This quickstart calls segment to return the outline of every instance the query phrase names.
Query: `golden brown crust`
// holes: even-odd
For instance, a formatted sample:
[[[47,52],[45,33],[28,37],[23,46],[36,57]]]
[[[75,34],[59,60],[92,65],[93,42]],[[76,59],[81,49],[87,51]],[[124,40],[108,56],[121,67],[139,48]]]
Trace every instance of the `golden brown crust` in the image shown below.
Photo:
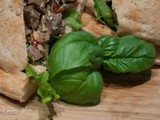
[[[118,25],[119,23],[118,35],[123,34],[132,34],[142,38],[151,42],[157,45],[160,45],[160,11],[160,1],[158,0],[128,0],[126,3],[126,0],[112,0],[113,9],[114,9],[117,15]]]
[[[1,68],[7,72],[15,72],[23,70],[26,63],[27,58],[26,47],[25,33],[23,17],[23,0],[0,0],[0,68]]]
[[[0,93],[1,93],[13,99],[17,100],[21,102],[25,102],[36,90],[36,84],[31,80],[29,80],[29,79],[25,73],[19,72],[13,74],[4,72],[4,71],[0,69]]]
[[[115,32],[110,29],[107,25],[104,25],[98,22],[95,17],[90,14],[91,13],[84,12],[81,17],[82,25],[82,30],[86,31],[92,34],[93,36],[98,37],[102,35],[111,35],[111,36],[115,34]]]

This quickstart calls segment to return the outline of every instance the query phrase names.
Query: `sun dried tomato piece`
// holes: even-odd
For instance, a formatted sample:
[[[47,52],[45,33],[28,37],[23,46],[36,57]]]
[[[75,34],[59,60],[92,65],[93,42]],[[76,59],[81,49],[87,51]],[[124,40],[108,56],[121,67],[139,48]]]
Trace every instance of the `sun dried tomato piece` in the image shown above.
[[[61,13],[62,11],[61,6],[57,4],[55,4],[54,3],[53,8],[54,13]]]

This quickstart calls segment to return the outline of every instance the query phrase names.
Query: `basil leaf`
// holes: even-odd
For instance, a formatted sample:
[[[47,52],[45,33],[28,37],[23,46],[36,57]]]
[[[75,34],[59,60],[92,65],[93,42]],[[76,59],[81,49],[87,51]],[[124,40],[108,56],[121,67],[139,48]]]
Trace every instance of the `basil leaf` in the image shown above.
[[[99,65],[102,63],[103,59],[101,48],[98,46],[97,42],[94,37],[89,34],[89,33],[81,31],[77,31],[79,32],[75,32],[69,33],[63,36],[58,42],[54,44],[51,50],[51,52],[48,58],[47,63],[48,71],[50,75],[50,78],[54,77],[55,75],[61,71],[73,68],[83,67],[81,66],[93,68]]]
[[[101,64],[103,60],[102,52],[103,53],[97,42],[93,36],[86,32],[80,31],[76,32],[69,33],[63,36],[58,42],[53,45],[52,49],[47,61],[47,65],[50,76],[50,83],[51,81],[53,87],[60,96],[61,99],[68,102],[82,105],[87,104],[96,104],[99,102],[100,96],[102,89],[102,79],[101,75],[97,72],[95,71],[99,68],[97,66],[101,65]]]
[[[30,64],[27,64],[25,68],[25,71],[28,76],[34,78],[32,79],[36,80],[36,81],[38,85],[37,93],[41,98],[41,102],[44,103],[50,102],[50,101],[54,99],[55,100],[59,99],[60,98],[58,94],[57,94],[55,90],[48,81],[49,79],[49,75],[47,71],[43,72],[39,74],[36,72]]]
[[[71,9],[69,10],[64,13],[63,14],[63,19],[65,24],[70,26],[75,30],[79,30],[81,28],[82,22],[80,20],[79,12],[75,10]]]
[[[118,25],[114,22],[113,18],[112,9],[106,4],[106,0],[93,0],[94,2],[94,6],[96,14],[97,19],[105,22],[111,27],[117,29]]]
[[[99,72],[86,70],[78,68],[79,69],[73,69],[65,71],[62,72],[61,75],[57,75],[56,79],[53,79],[52,84],[53,86],[61,97],[62,100],[72,103],[76,104],[83,105],[87,104],[92,105],[98,104],[100,100],[100,96],[102,91],[103,85],[103,81],[101,76]]]
[[[33,77],[37,79],[40,77],[37,73],[31,66],[32,65],[28,64],[25,66],[25,73],[26,73],[28,77]]]
[[[38,94],[41,98],[41,102],[43,103],[47,103],[53,100],[56,100],[60,98],[59,94],[57,94],[55,90],[51,85],[50,83],[46,82],[41,82],[43,83],[39,84],[37,92]]]
[[[99,45],[103,50],[104,61],[103,63],[106,70],[109,70],[113,72],[120,73],[124,73],[128,72],[135,73],[143,71],[148,69],[153,65],[156,55],[156,53],[154,45],[150,43],[140,39],[139,38],[132,35],[127,35],[129,36],[120,37],[122,38],[107,36],[103,36],[99,38]]]

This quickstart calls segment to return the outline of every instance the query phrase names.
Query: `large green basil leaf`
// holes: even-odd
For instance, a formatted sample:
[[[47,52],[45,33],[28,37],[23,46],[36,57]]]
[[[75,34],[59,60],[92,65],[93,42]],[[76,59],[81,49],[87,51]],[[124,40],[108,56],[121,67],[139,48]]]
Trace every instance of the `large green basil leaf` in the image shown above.
[[[109,70],[113,72],[120,73],[124,73],[128,72],[135,73],[149,69],[153,64],[156,56],[156,53],[154,45],[150,43],[140,39],[139,38],[132,35],[127,35],[129,36],[120,37],[122,38],[107,36],[103,36],[99,38],[99,45],[103,50],[104,62],[104,66],[106,70]]]
[[[88,105],[94,105],[99,103],[102,90],[103,86],[103,81],[101,76],[99,72],[93,71],[91,71],[85,68],[77,68],[65,71],[64,71],[55,77],[56,78],[52,80],[52,84],[55,89],[60,96],[62,100],[72,103],[82,105],[90,104]]]
[[[103,60],[102,52],[100,48],[97,44],[97,42],[94,37],[89,34],[89,33],[81,31],[77,31],[79,32],[75,32],[69,33],[65,35],[53,46],[50,54],[48,58],[47,64],[49,73],[50,74],[50,78],[54,77],[55,75],[61,71],[74,68],[83,67],[81,66],[93,68],[99,64],[101,64]]]
[[[97,41],[96,40],[93,36],[86,32],[80,31],[76,32],[69,33],[63,36],[57,43],[52,46],[51,52],[48,58],[47,65],[50,76],[50,81],[52,84],[52,86],[60,96],[61,99],[68,102],[82,105],[87,104],[96,104],[99,102],[103,84],[101,75],[97,72],[96,71],[98,65],[101,65],[103,58],[102,50],[98,45]]]

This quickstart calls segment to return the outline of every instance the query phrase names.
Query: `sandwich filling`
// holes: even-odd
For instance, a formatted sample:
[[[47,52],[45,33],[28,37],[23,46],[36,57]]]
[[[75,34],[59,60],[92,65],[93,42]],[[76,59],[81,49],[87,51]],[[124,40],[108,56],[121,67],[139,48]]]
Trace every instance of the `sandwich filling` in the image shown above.
[[[48,43],[54,41],[52,40],[58,38],[61,36],[65,33],[66,26],[63,19],[63,13],[69,10],[70,10],[70,8],[76,9],[78,2],[75,0],[24,0],[24,17],[26,34],[27,42],[27,51],[29,59],[29,62],[34,64],[35,63],[40,62],[41,64],[45,64],[45,59],[47,56],[49,48]]]

